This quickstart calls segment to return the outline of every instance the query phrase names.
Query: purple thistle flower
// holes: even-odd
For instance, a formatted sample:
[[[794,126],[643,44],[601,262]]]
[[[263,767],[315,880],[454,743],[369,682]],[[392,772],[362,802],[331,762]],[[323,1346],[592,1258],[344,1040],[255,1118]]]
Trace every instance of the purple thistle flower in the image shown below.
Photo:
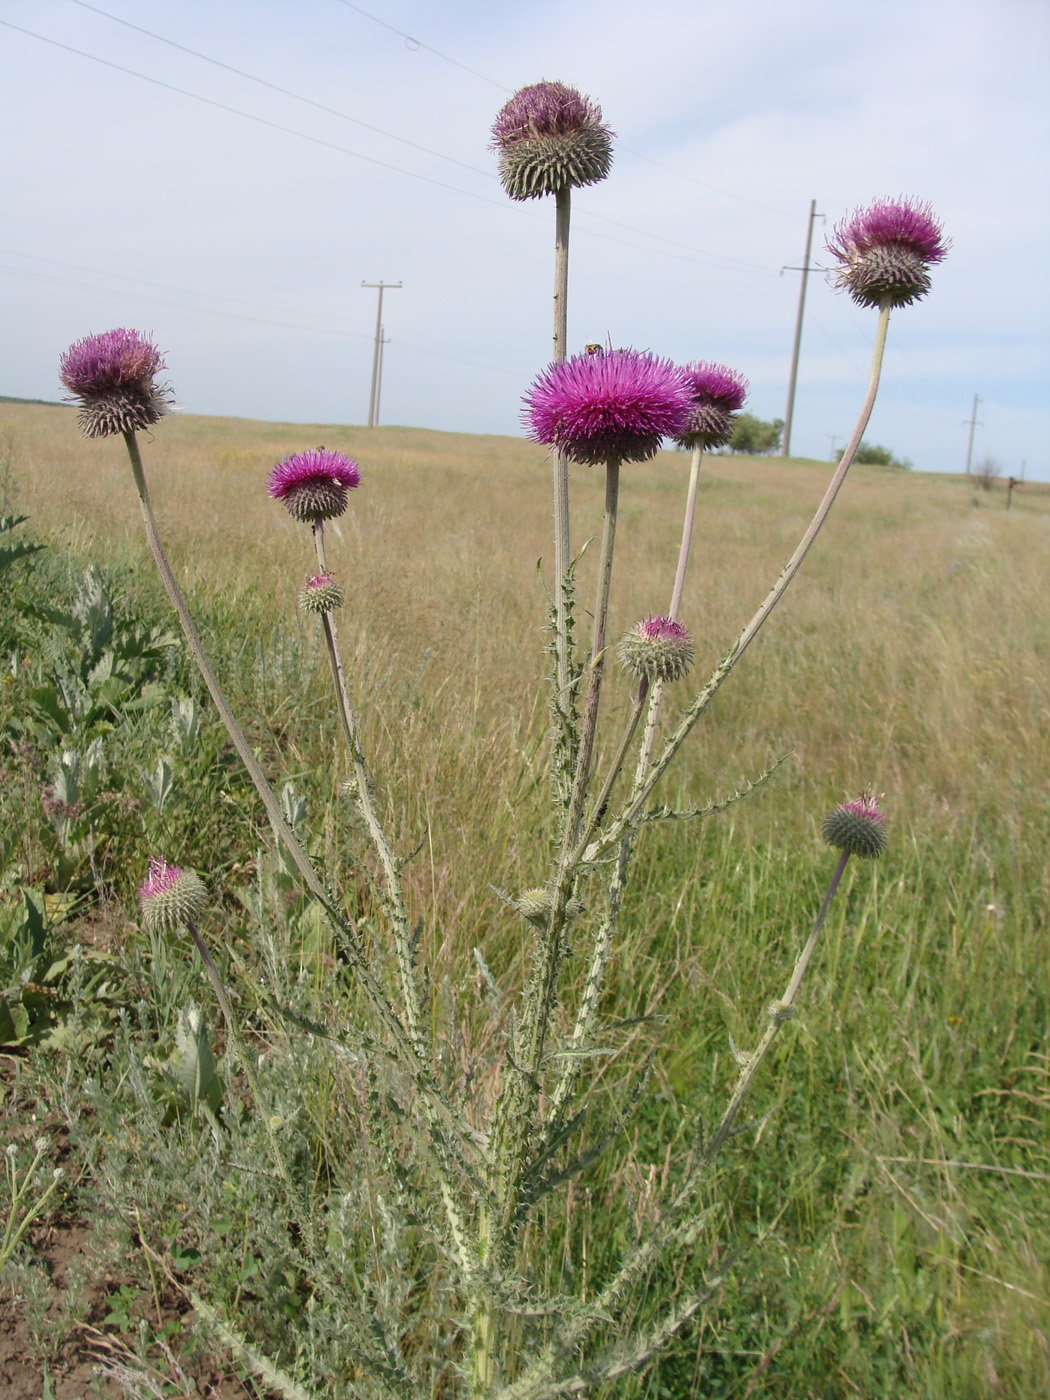
[[[681,623],[663,615],[650,615],[635,624],[621,639],[617,654],[622,666],[640,679],[645,675],[651,681],[673,682],[684,676],[692,664],[694,651],[687,629]]]
[[[574,88],[560,82],[547,80],[519,89],[501,109],[492,128],[493,149],[504,149],[516,143],[536,137],[564,135],[587,128],[613,134],[603,120],[600,106]]]
[[[708,449],[728,442],[732,434],[735,413],[743,407],[749,386],[746,379],[736,371],[724,365],[710,362],[691,362],[681,368],[691,384],[693,407],[685,431],[676,438],[684,447]]]
[[[79,402],[78,418],[82,432],[89,437],[105,436],[120,432],[133,432],[156,423],[168,410],[173,395],[169,386],[154,384],[155,376],[165,366],[162,354],[146,336],[125,328],[117,328],[107,332],[88,336],[75,342],[60,358],[60,377],[72,400]]]
[[[299,596],[299,604],[304,611],[319,615],[328,613],[343,605],[344,593],[330,572],[310,576]]]
[[[538,376],[524,398],[522,420],[530,439],[561,449],[570,460],[583,464],[647,460],[657,452],[663,436],[674,436],[684,430],[692,405],[691,389],[685,374],[669,361],[642,352],[627,349],[596,355],[578,355],[550,365]]]
[[[519,200],[538,197],[564,189],[596,183],[607,176],[611,163],[611,130],[602,119],[601,107],[576,89],[559,82],[545,81],[521,89],[503,106],[492,128],[492,148],[500,153],[500,178],[509,197]]]
[[[342,514],[347,505],[349,490],[357,487],[361,477],[356,462],[341,452],[327,450],[322,447],[290,456],[274,466],[268,480],[268,493],[273,499],[281,500],[293,518],[302,521],[332,518]]]
[[[206,893],[203,883],[194,873],[151,857],[147,879],[139,887],[138,894],[144,923],[149,931],[157,933],[173,932],[198,915],[206,899]]]
[[[925,295],[931,284],[928,267],[943,260],[951,246],[929,204],[901,199],[876,201],[866,209],[858,210],[835,226],[832,238],[826,244],[827,249],[840,263],[836,277],[839,287],[847,289],[854,301],[863,306],[879,306],[886,300],[890,306],[903,306]]]
[[[866,791],[860,798],[843,803],[827,816],[822,826],[822,837],[830,845],[863,859],[876,859],[886,850],[887,842],[884,814],[878,810],[874,796]]]

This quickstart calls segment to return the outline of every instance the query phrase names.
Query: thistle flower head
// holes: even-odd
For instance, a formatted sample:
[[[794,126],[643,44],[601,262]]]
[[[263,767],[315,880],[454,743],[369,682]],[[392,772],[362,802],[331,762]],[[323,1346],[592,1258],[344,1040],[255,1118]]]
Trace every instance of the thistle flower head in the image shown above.
[[[825,818],[822,828],[822,837],[830,845],[863,859],[877,859],[887,847],[884,813],[878,810],[874,796],[866,791],[860,798],[841,804]]]
[[[669,683],[682,678],[689,670],[693,660],[694,651],[688,632],[682,624],[665,616],[651,614],[635,624],[622,638],[618,646],[618,657],[622,666],[637,678],[647,677],[650,682],[661,681]]]
[[[492,128],[492,149],[499,152],[499,175],[507,195],[518,201],[598,182],[607,176],[611,163],[611,130],[603,121],[600,107],[576,89],[559,82],[545,81],[520,89],[502,108]]]
[[[299,595],[299,605],[306,612],[319,615],[328,613],[343,605],[345,595],[331,573],[326,573],[310,576]]]
[[[669,361],[645,353],[627,349],[592,355],[579,355],[552,364],[538,376],[524,398],[522,420],[530,439],[561,449],[573,461],[589,465],[602,462],[646,460],[656,454],[663,436],[674,436],[683,430],[693,403],[687,377]]]
[[[293,518],[301,521],[334,518],[346,510],[349,490],[357,487],[361,475],[356,463],[345,454],[320,448],[290,456],[274,466],[268,480],[268,493],[273,499],[281,500]]]
[[[849,218],[840,221],[826,247],[840,264],[835,276],[838,286],[847,290],[854,301],[863,306],[880,306],[885,300],[892,307],[903,306],[925,295],[931,286],[929,267],[943,260],[951,246],[929,204],[902,198],[874,201],[868,208],[856,210]]]
[[[78,420],[84,436],[97,437],[143,429],[157,422],[167,411],[172,399],[171,386],[155,384],[155,377],[164,366],[162,354],[149,338],[125,327],[77,340],[60,358],[60,377],[72,401],[79,404]]]
[[[151,857],[147,879],[140,886],[138,892],[143,921],[151,933],[175,932],[189,920],[198,916],[205,902],[206,892],[202,881],[192,872]]]
[[[736,371],[724,365],[708,362],[693,362],[681,367],[691,386],[693,405],[685,430],[676,437],[682,446],[708,449],[729,442],[733,429],[734,415],[743,407],[749,386],[746,379]]]

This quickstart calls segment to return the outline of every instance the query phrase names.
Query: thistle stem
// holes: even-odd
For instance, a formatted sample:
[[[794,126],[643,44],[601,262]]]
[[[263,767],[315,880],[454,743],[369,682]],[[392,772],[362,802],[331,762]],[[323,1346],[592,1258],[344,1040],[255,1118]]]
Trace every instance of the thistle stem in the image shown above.
[[[605,654],[605,640],[617,520],[620,462],[612,458],[607,464],[605,506],[596,591],[590,671],[575,775],[566,826],[565,857],[578,838],[578,830],[587,789],[601,693]]]
[[[288,1203],[297,1224],[314,1255],[318,1255],[318,1243],[312,1219],[293,1182],[277,1137],[271,1115],[267,1112],[253,1063],[239,1030],[230,1000],[218,968],[193,919],[188,916],[186,923],[220,1006],[230,1041],[237,1059],[245,1075],[258,1114],[264,1123],[272,1158],[287,1195]]]
[[[564,453],[556,448],[552,455],[554,518],[556,641],[556,669],[558,694],[563,694],[568,684],[569,669],[567,612],[565,590],[565,580],[571,557],[568,463]],[[556,232],[555,247],[553,357],[555,362],[563,361],[567,354],[567,309],[568,261],[571,203],[571,189],[566,187],[556,192]]]
[[[620,772],[628,749],[636,732],[649,687],[648,677],[642,676],[632,706],[628,721],[600,793],[595,803],[594,808],[580,839],[583,843],[588,841],[604,816],[613,787]]]
[[[327,652],[336,692],[338,713],[353,767],[357,800],[383,868],[409,1037],[421,1062],[427,1063],[426,1045],[422,1033],[422,1010],[414,974],[410,935],[398,866],[379,820],[372,798],[355,716],[349,695],[339,645],[335,618],[333,612],[324,612],[322,618]],[[318,515],[313,524],[313,536],[320,573],[327,573],[323,519]]]
[[[792,1007],[803,978],[811,960],[830,905],[837,890],[849,858],[849,852],[844,850],[841,854],[807,940],[798,957],[786,990],[779,1003],[773,1005],[767,1027],[755,1051],[743,1058],[736,1086],[718,1127],[706,1147],[703,1157],[704,1166],[710,1164],[731,1132],[735,1118],[762,1061],[783,1022],[788,1018],[786,1014]]]
[[[353,930],[318,877],[285,818],[281,808],[228,703],[209,662],[162,545],[155,520],[138,443],[133,431],[123,433],[142,510],[148,544],[167,594],[177,614],[188,645],[226,729],[262,801],[279,840],[283,843],[312,897],[321,905],[382,1027],[390,1037],[398,1058],[426,1099],[453,1128],[459,1138],[485,1150],[478,1134],[443,1100],[378,982],[371,973],[363,950]]]
[[[682,536],[669,613],[669,618],[673,621],[678,619],[684,587],[685,577],[690,552],[702,452],[702,448],[697,446],[692,449],[689,480]]]
[[[592,862],[617,842],[638,816],[659,780],[747,647],[754,638],[792,581],[829,513],[867,427],[878,390],[891,306],[886,301],[880,311],[868,389],[858,421],[837,469],[813,518],[794,553],[767,596],[730,650],[718,664],[638,789],[606,835],[586,846],[580,843],[569,858],[570,866],[581,860]]]

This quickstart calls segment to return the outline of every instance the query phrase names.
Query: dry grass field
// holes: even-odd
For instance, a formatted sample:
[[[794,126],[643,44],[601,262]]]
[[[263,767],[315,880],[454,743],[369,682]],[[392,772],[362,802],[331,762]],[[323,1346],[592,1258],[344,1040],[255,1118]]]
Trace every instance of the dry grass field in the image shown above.
[[[721,1312],[694,1329],[639,1395],[1031,1397],[1050,1388],[1050,784],[1050,486],[984,490],[964,478],[855,467],[800,575],[689,741],[665,796],[704,800],[733,789],[783,753],[792,756],[767,787],[722,819],[647,834],[629,897],[632,906],[609,997],[619,1015],[660,1014],[634,1047],[659,1046],[657,1099],[620,1158],[566,1204],[537,1248],[579,1253],[597,1272],[616,1232],[600,1212],[629,1186],[626,1231],[645,1229],[682,1114],[717,1111],[730,1069],[726,1030],[746,1041],[787,971],[830,869],[818,826],[829,807],[869,785],[884,796],[891,848],[877,868],[853,872],[774,1074],[756,1094],[775,1117],[725,1164],[726,1227],[751,1239]],[[545,858],[542,792],[547,697],[539,558],[549,573],[549,472],[543,448],[510,438],[172,416],[141,444],[162,535],[214,657],[272,773],[294,777],[332,803],[343,773],[316,639],[295,615],[295,596],[313,567],[308,534],[265,495],[269,467],[287,453],[322,444],[357,458],[363,482],[329,532],[329,562],[348,595],[339,625],[372,768],[398,847],[426,846],[407,878],[432,968],[471,1001],[475,945],[508,990],[520,981],[523,936],[489,888],[540,883]],[[706,457],[683,613],[703,679],[765,596],[819,501],[832,469],[814,461]],[[122,443],[81,441],[69,409],[2,403],[13,499],[35,533],[79,564],[107,563],[160,609]],[[668,452],[623,472],[611,632],[668,605],[689,457]],[[600,530],[602,475],[573,467],[574,549]],[[579,565],[578,617],[587,621],[597,549]],[[627,708],[628,683],[620,676],[609,686],[607,715]],[[667,727],[690,697],[684,685],[667,707]],[[599,734],[607,751],[619,736],[618,718]]]

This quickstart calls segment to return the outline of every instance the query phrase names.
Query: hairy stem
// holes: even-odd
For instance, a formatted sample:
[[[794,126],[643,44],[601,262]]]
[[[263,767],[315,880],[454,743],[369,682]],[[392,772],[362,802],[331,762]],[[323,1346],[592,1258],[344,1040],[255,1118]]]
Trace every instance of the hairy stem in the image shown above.
[[[689,480],[681,543],[669,612],[670,620],[678,619],[684,588],[686,571],[690,552],[700,469],[703,448],[696,446],[692,450]]]
[[[782,1024],[787,1020],[803,978],[811,960],[830,905],[837,890],[849,858],[849,851],[843,851],[840,857],[805,945],[799,954],[785,993],[779,1002],[773,1004],[767,1027],[755,1051],[744,1057],[737,1083],[718,1127],[708,1143],[703,1155],[703,1165],[710,1165],[732,1130],[736,1116],[759,1067]]]
[[[552,455],[554,518],[556,638],[556,668],[558,693],[563,694],[568,684],[569,668],[565,580],[571,557],[568,464],[564,453],[556,448]],[[556,230],[555,253],[553,356],[555,362],[563,361],[567,354],[567,313],[568,257],[571,207],[571,190],[567,187],[556,193]]]
[[[617,521],[620,463],[616,458],[607,463],[605,505],[593,624],[593,635],[587,693],[583,717],[577,763],[566,826],[566,836],[563,860],[576,842],[588,785],[604,670],[606,629]]]
[[[360,742],[359,733],[345,678],[334,614],[326,611],[322,616],[327,652],[336,692],[339,718],[351,759],[356,787],[356,798],[383,868],[388,908],[390,914],[398,963],[405,1017],[411,1042],[421,1062],[428,1063],[427,1049],[422,1032],[422,1010],[413,968],[411,937],[404,901],[399,869],[376,812]],[[327,573],[323,519],[317,516],[312,529],[320,572]]]
[[[868,391],[856,426],[837,469],[813,518],[794,553],[765,599],[730,650],[717,665],[642,783],[607,833],[589,844],[579,843],[568,864],[573,865],[579,860],[594,861],[615,844],[635,821],[655,787],[705,710],[794,578],[829,513],[866,429],[877,394],[886,339],[890,307],[887,302],[880,312]]]
[[[261,798],[278,838],[282,841],[312,897],[321,905],[381,1025],[389,1036],[398,1061],[419,1090],[425,1102],[439,1113],[461,1141],[477,1145],[477,1136],[440,1094],[381,988],[368,967],[366,956],[355,934],[318,877],[290,827],[228,703],[206,655],[159,538],[138,443],[133,431],[124,433],[143,516],[148,543],[169,599],[176,611],[187,642],[228,733]],[[464,1273],[471,1278],[475,1268],[454,1184],[442,1174],[440,1182],[450,1228]]]
[[[293,1182],[270,1115],[266,1108],[252,1059],[241,1036],[229,997],[216,964],[193,919],[187,918],[187,926],[220,1006],[230,1041],[248,1084],[258,1114],[264,1124],[273,1161],[286,1193],[289,1208],[313,1256],[318,1257],[318,1242],[310,1213]]]

